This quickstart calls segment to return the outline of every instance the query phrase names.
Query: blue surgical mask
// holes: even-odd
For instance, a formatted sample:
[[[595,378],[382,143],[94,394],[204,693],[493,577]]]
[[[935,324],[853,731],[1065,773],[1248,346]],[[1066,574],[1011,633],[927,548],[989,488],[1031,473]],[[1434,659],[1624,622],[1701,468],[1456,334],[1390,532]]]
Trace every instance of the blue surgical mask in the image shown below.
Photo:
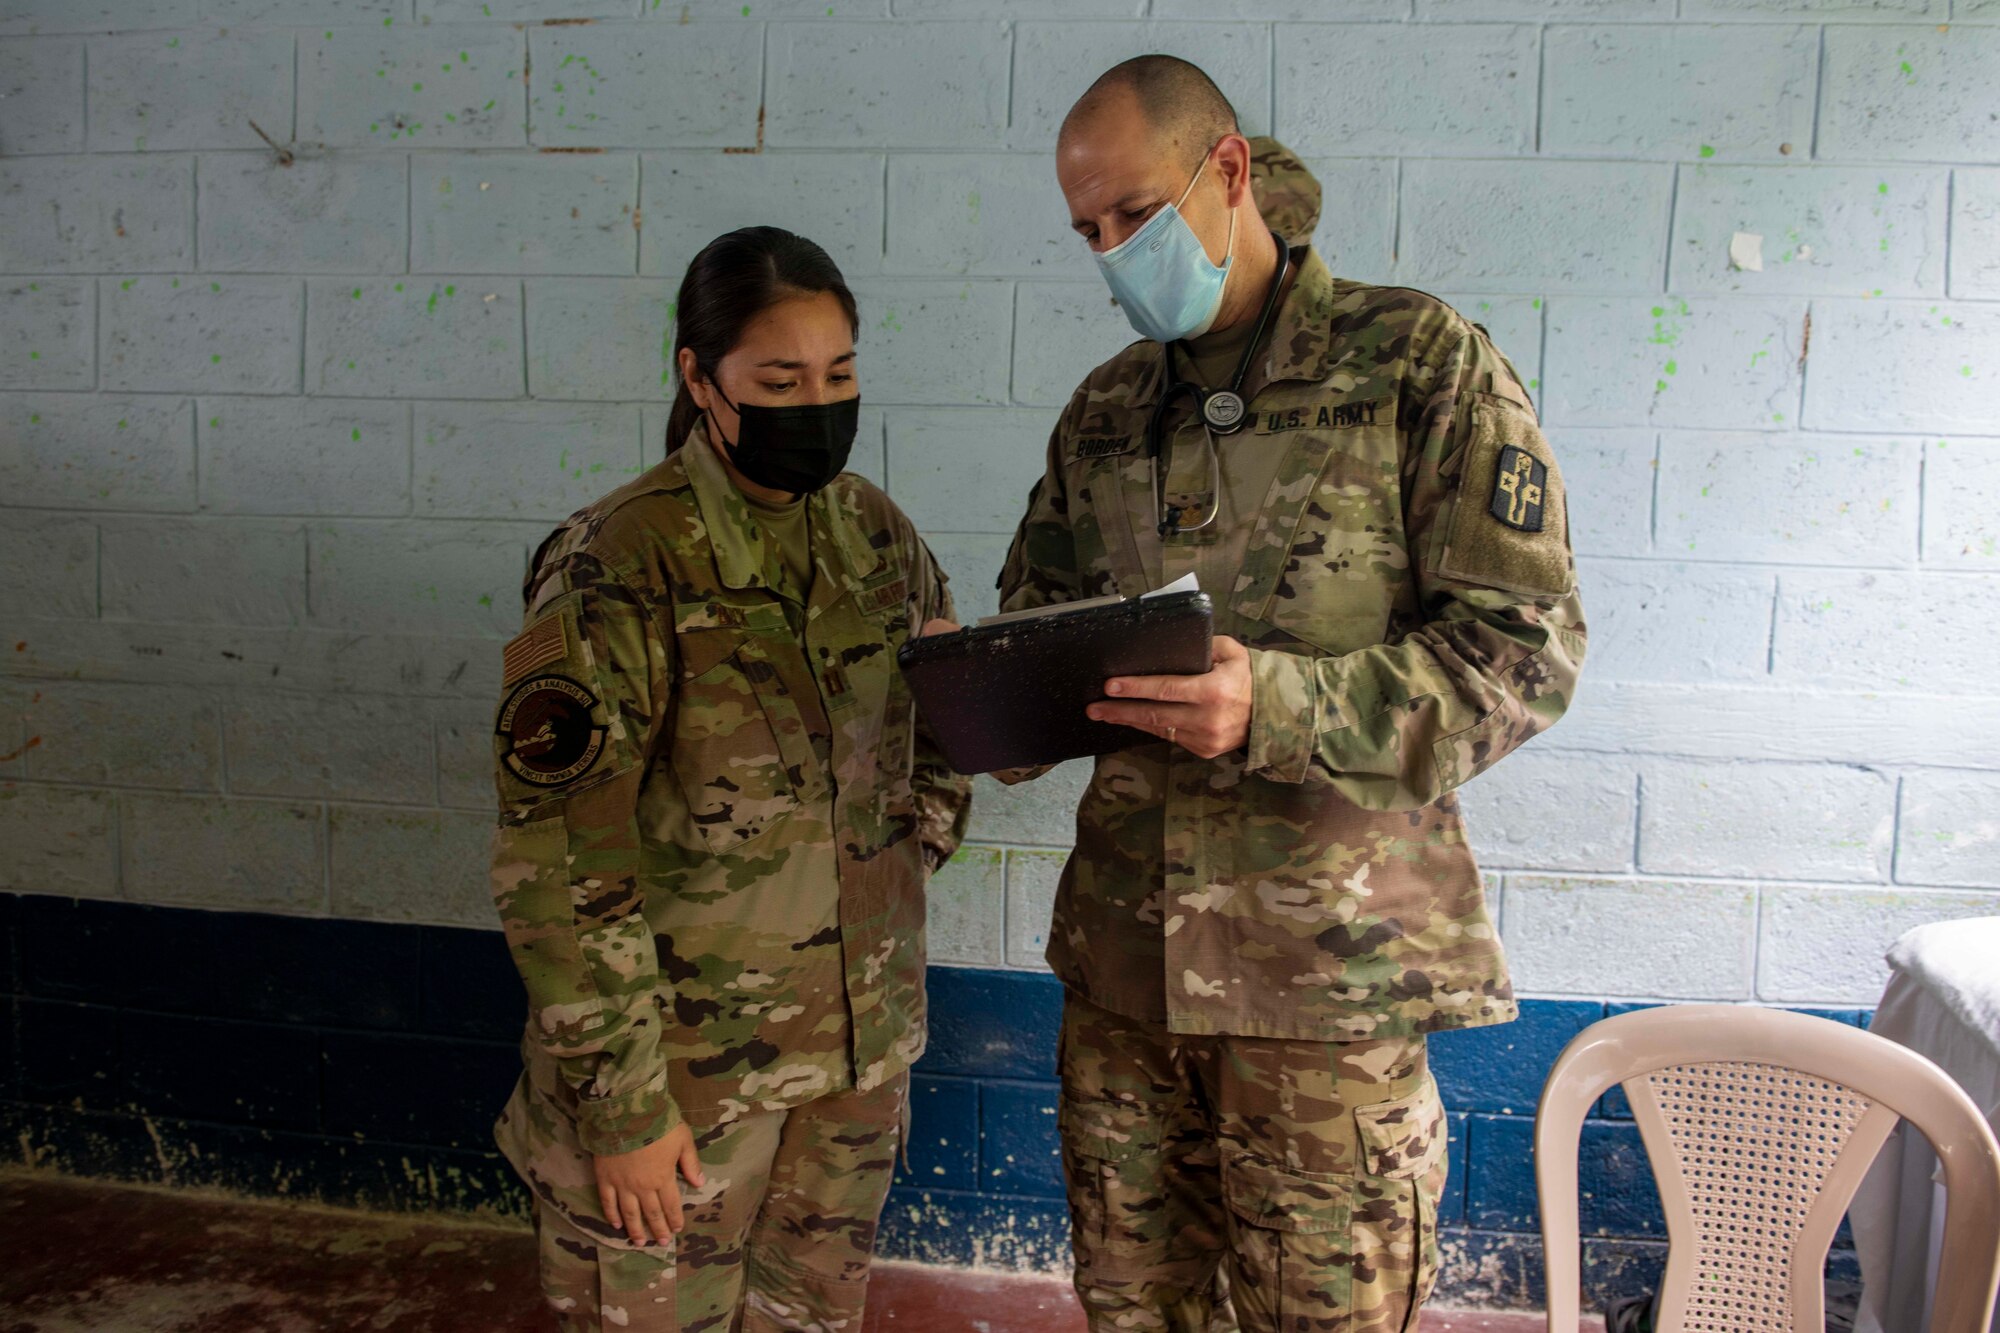
[[[1219,267],[1210,260],[1201,242],[1178,211],[1206,167],[1206,155],[1178,201],[1163,207],[1122,244],[1095,256],[1104,279],[1135,330],[1142,336],[1164,343],[1199,336],[1209,330],[1218,314],[1233,256],[1235,215],[1232,209],[1225,259]]]

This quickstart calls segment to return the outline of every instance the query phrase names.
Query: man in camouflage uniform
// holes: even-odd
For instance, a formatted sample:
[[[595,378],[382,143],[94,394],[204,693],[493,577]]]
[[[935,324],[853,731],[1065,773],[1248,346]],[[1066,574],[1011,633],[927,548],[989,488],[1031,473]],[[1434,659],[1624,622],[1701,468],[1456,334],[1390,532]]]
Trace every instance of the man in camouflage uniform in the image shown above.
[[[566,521],[539,550],[526,584],[526,629],[507,646],[495,744],[501,811],[493,864],[495,898],[530,1001],[524,1073],[495,1130],[500,1147],[536,1194],[546,1293],[569,1329],[858,1331],[870,1253],[907,1105],[907,1071],[925,1047],[924,884],[962,836],[969,784],[945,768],[920,732],[894,654],[913,626],[951,611],[945,578],[905,517],[872,485],[847,473],[805,500],[810,562],[788,560],[698,426],[664,463]],[[686,1230],[675,1237],[657,1216],[619,1218],[602,1200],[592,1161],[658,1143],[683,1124],[693,1128]]]
[[[1436,1208],[1446,1176],[1446,1119],[1426,1063],[1425,1033],[1510,1021],[1516,1008],[1453,791],[1562,715],[1585,653],[1559,470],[1517,373],[1482,330],[1430,295],[1336,280],[1308,242],[1318,216],[1318,183],[1276,143],[1246,143],[1214,85],[1185,63],[1146,56],[1106,74],[1071,113],[1058,148],[1058,173],[1077,228],[1099,253],[1119,245],[1175,199],[1211,263],[1232,262],[1210,330],[1176,349],[1178,378],[1225,386],[1247,348],[1244,428],[1211,437],[1185,395],[1163,417],[1158,496],[1147,421],[1169,378],[1160,341],[1136,342],[1088,375],[1061,415],[1000,580],[1004,610],[1143,591],[1192,572],[1216,604],[1215,666],[1207,676],[1116,679],[1092,714],[1151,734],[1097,760],[1057,898],[1047,957],[1066,985],[1060,1122],[1081,1299],[1094,1329],[1385,1332],[1413,1327],[1437,1269]],[[1273,281],[1286,283],[1262,342],[1250,337]],[[1218,1264],[1235,1307],[1217,1303]]]

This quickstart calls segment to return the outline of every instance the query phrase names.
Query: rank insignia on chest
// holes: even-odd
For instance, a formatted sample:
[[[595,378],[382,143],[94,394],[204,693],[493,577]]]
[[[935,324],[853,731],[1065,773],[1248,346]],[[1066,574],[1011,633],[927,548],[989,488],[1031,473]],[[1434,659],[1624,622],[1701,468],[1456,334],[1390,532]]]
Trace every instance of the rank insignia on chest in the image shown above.
[[[509,695],[500,713],[496,729],[501,738],[503,763],[516,778],[535,787],[562,786],[589,771],[602,753],[606,729],[592,719],[598,700],[586,687],[562,675],[544,674],[525,681]]]
[[[1506,525],[1524,532],[1541,532],[1543,527],[1543,507],[1547,470],[1546,465],[1520,446],[1508,445],[1501,451],[1489,508],[1493,516]]]

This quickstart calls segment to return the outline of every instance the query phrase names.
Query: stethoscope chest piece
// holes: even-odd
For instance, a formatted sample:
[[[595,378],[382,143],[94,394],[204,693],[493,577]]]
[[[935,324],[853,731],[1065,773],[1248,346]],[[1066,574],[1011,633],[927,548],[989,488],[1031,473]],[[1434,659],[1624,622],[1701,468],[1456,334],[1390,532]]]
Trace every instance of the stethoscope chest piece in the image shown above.
[[[1247,406],[1241,394],[1231,389],[1217,389],[1206,394],[1201,400],[1201,412],[1204,420],[1211,429],[1220,434],[1233,433],[1243,425],[1247,416]]]

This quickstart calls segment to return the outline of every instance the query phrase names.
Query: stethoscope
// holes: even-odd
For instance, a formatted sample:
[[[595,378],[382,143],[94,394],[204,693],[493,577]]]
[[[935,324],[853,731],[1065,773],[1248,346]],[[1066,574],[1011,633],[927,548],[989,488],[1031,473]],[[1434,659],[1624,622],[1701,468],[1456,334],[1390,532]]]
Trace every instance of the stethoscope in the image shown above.
[[[1288,245],[1273,231],[1272,236],[1282,260],[1268,291],[1256,325],[1228,387],[1212,389],[1179,378],[1175,369],[1174,342],[1165,345],[1164,386],[1150,413],[1146,431],[1147,453],[1153,469],[1156,504],[1161,515],[1157,530],[1162,538],[1203,530],[1215,521],[1220,507],[1219,462],[1213,436],[1234,434],[1249,420],[1249,413],[1241,389],[1249,369],[1260,348],[1289,276],[1291,261]],[[1167,505],[1164,487],[1167,468],[1162,461],[1162,422],[1171,405],[1184,395],[1193,397],[1209,440],[1210,503],[1207,515],[1198,524],[1184,525],[1181,520],[1184,507]]]

